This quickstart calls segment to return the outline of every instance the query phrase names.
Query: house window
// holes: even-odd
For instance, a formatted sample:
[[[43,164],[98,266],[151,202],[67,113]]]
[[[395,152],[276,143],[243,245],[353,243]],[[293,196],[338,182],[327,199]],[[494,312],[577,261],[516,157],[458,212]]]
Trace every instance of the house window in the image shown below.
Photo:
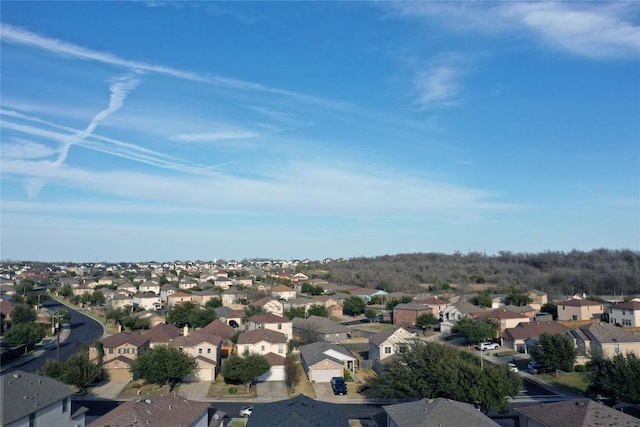
[[[122,354],[126,353],[126,349],[120,348],[118,350],[118,354]]]
[[[615,354],[619,354],[620,352],[620,346],[619,344],[615,344],[614,347],[614,352]]]
[[[202,354],[203,353],[203,349],[201,348],[199,348],[198,351],[199,354]]]
[[[35,413],[33,413],[29,415],[29,427],[35,427],[36,425],[36,420]]]
[[[572,318],[572,320],[576,321],[577,319],[578,321],[577,316],[578,315],[573,315]]]
[[[282,328],[282,323],[278,323],[278,330],[281,330]]]
[[[278,347],[278,353],[281,354],[282,354],[284,350],[284,346],[283,344],[279,344]]]
[[[64,398],[62,401],[62,413],[65,413],[67,411],[68,407],[68,398]]]
[[[114,349],[113,348],[109,348],[108,351],[109,354],[113,354]]]
[[[135,349],[131,348],[129,348],[128,350],[127,348],[127,353],[130,354],[131,354],[135,353]]]
[[[391,354],[392,350],[393,349],[389,346],[388,346],[384,348],[384,353],[387,354]]]
[[[211,348],[207,348],[207,353],[210,354],[211,352]]]
[[[263,351],[265,351],[265,347],[263,344],[261,347],[261,351],[265,352]]]
[[[250,346],[246,345],[244,347],[244,353],[248,353],[249,351],[249,347]]]

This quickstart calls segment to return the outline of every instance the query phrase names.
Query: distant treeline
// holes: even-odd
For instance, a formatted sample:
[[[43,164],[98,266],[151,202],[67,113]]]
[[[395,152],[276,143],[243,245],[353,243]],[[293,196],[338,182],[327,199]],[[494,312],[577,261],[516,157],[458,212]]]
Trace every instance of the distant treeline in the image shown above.
[[[415,292],[420,284],[431,284],[433,289],[442,289],[453,283],[462,286],[481,283],[495,285],[497,291],[505,291],[512,287],[518,289],[538,289],[553,295],[568,295],[578,293],[590,295],[624,295],[640,293],[640,251],[598,249],[587,252],[574,250],[570,252],[516,253],[503,251],[491,256],[476,252],[448,254],[432,253],[422,253],[391,255],[369,258],[355,258],[344,261],[308,264],[303,269],[314,277],[326,279],[335,283],[381,289],[389,292],[394,291]]]

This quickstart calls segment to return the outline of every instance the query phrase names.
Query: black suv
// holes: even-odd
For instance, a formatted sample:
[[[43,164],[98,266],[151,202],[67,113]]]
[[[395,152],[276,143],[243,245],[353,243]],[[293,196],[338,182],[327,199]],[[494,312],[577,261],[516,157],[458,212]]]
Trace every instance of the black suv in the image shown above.
[[[345,380],[341,377],[333,377],[331,380],[331,384],[333,391],[334,395],[346,395],[347,393],[347,386]]]

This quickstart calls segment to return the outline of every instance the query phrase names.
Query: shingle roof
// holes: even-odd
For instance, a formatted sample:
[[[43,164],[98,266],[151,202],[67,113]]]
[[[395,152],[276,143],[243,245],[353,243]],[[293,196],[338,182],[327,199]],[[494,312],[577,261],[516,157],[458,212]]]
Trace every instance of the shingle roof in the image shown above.
[[[147,341],[151,338],[138,334],[129,332],[120,332],[120,333],[113,335],[103,339],[102,343],[105,348],[114,348],[126,343],[129,343],[137,347],[141,346]]]
[[[267,329],[262,328],[253,330],[244,332],[238,336],[237,345],[248,344],[255,344],[261,341],[265,341],[274,344],[287,343],[287,339],[284,334],[279,332]]]
[[[640,419],[631,416],[589,399],[578,399],[573,400],[544,404],[535,405],[516,408],[517,411],[545,426],[550,427],[569,427],[612,426],[640,426]]]
[[[267,360],[271,366],[284,366],[286,361],[285,357],[279,355],[272,352],[270,352],[263,356],[267,359]]]
[[[281,316],[279,316],[273,313],[267,313],[265,314],[261,314],[255,315],[249,318],[249,322],[250,321],[257,324],[274,323],[291,323],[291,320]]]
[[[345,333],[351,330],[347,327],[327,318],[315,316],[311,316],[305,319],[301,318],[294,318],[292,321],[294,329],[309,329],[322,334],[326,334]]]
[[[572,298],[559,303],[558,305],[572,306],[576,307],[591,306],[600,306],[603,304],[599,302],[586,299],[582,299]]]
[[[218,316],[228,318],[241,318],[243,317],[243,313],[225,306],[221,306],[214,309],[214,310]]]
[[[602,343],[615,343],[636,342],[640,342],[640,336],[634,334],[622,328],[606,323],[599,322],[601,323],[589,323],[591,324],[578,328],[592,341],[596,341]]]
[[[180,336],[174,339],[173,344],[177,346],[188,347],[192,347],[203,342],[206,342],[216,346],[219,346],[222,340],[222,338],[218,336],[205,333],[201,331],[197,331],[188,334]]]
[[[142,426],[173,427],[180,425],[188,426],[193,424],[203,417],[207,420],[210,403],[186,400],[181,397],[170,394],[163,396],[153,396],[146,399],[141,399],[126,402],[89,424],[90,427],[119,427],[132,426],[138,424]]]
[[[223,338],[229,338],[234,337],[235,331],[232,327],[216,318],[215,320],[210,323],[200,330],[201,332],[219,336]]]
[[[611,305],[610,309],[615,309],[634,310],[640,310],[640,302],[636,301],[629,301],[631,302],[618,303]]]
[[[336,359],[325,353],[333,351],[340,353],[348,357],[355,359],[348,349],[340,345],[329,342],[320,341],[299,347],[300,354],[306,366],[309,367],[314,365],[323,360],[328,359],[335,361],[341,364],[344,363]]]
[[[143,336],[149,338],[151,343],[167,343],[171,341],[180,335],[180,331],[175,325],[171,324],[159,324],[144,333]]]
[[[0,425],[6,425],[27,415],[38,410],[41,410],[73,394],[73,391],[66,385],[56,380],[42,376],[20,371],[13,371],[2,376],[2,395],[0,407]]]
[[[402,303],[400,304],[399,304],[394,307],[394,311],[399,310],[404,310],[423,311],[432,311],[432,308],[422,304],[412,303]]]
[[[473,406],[469,404],[442,398],[424,399],[412,402],[403,403],[386,406],[382,408],[398,427],[425,427],[430,426],[453,427],[463,426],[486,427],[500,426]]]
[[[519,326],[514,328],[509,328],[504,331],[504,334],[516,340],[531,338],[535,338],[546,332],[550,334],[563,334],[569,330],[570,328],[558,322],[524,322],[519,324]]]
[[[301,394],[291,399],[255,405],[253,412],[246,425],[248,427],[260,427],[264,426],[277,427],[347,427],[349,424],[344,408],[340,405],[315,400]]]
[[[476,316],[481,317],[488,317],[496,319],[529,319],[529,317],[522,314],[511,311],[503,308],[498,308],[500,309],[496,309],[480,313],[475,313]]]

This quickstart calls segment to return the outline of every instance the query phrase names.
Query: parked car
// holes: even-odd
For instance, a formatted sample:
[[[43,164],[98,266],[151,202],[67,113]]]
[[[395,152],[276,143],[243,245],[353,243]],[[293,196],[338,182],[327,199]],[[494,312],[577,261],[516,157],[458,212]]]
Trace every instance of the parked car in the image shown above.
[[[246,418],[250,416],[251,415],[254,408],[253,406],[245,406],[247,407],[242,407],[239,412],[239,415],[242,417]]]
[[[234,320],[230,320],[229,322],[229,326],[230,326],[235,329],[239,327],[239,326],[238,322]]]
[[[516,364],[511,362],[510,361],[507,365],[510,371],[514,372],[518,372],[518,368]]]
[[[528,369],[529,373],[534,375],[539,374],[548,373],[553,371],[553,369],[538,362],[534,361],[530,361],[528,365]]]
[[[346,395],[347,393],[347,386],[345,380],[341,377],[332,377],[331,381],[331,385],[333,390],[334,395]]]
[[[490,350],[494,350],[499,348],[499,344],[491,342],[480,342],[476,347],[477,349],[481,351]]]

